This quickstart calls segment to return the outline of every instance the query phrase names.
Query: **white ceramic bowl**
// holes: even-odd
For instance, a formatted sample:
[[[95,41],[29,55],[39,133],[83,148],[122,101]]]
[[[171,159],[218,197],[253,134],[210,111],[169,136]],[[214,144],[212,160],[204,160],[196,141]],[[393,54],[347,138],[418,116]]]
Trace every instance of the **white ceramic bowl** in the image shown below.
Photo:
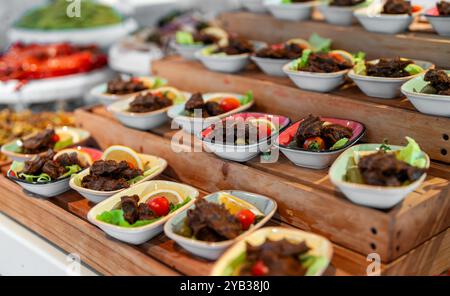
[[[22,145],[21,139],[17,139],[12,141],[1,146],[1,153],[14,161],[23,162],[31,159],[38,154],[25,154],[16,152]],[[54,129],[56,133],[68,131],[73,132],[76,136],[74,139],[72,144],[67,147],[63,149],[76,146],[81,145],[85,142],[90,138],[90,132],[85,130],[72,127],[65,126],[63,127],[58,127]],[[45,154],[45,152],[39,154]]]
[[[271,76],[275,76],[282,77],[287,76],[285,72],[283,70],[283,66],[291,61],[288,59],[280,59],[264,58],[253,56],[251,56],[251,60],[255,62],[260,69],[266,74]]]
[[[326,117],[321,117],[321,120],[344,126],[352,130],[353,136],[345,146],[339,149],[327,151],[310,151],[302,149],[291,148],[288,145],[296,133],[303,119],[294,123],[284,130],[275,141],[275,146],[292,162],[297,166],[315,169],[323,169],[331,165],[332,163],[344,150],[358,142],[365,134],[365,128],[363,124],[359,122],[350,120]]]
[[[424,75],[419,76],[410,80],[402,85],[401,91],[411,102],[417,110],[423,113],[431,115],[440,116],[450,117],[450,96],[446,96],[433,94],[419,93],[419,91],[429,83],[423,80]],[[450,70],[446,70],[447,74],[450,74]]]
[[[367,31],[381,33],[391,34],[395,34],[407,31],[410,25],[418,14],[419,13],[413,13],[412,15],[404,14],[377,14],[373,15],[369,12],[367,8],[362,8],[354,11],[355,16],[361,24]]]
[[[311,233],[296,229],[277,227],[265,227],[254,232],[236,243],[224,253],[214,265],[211,274],[213,276],[227,276],[232,274],[232,270],[229,269],[229,265],[238,257],[246,251],[246,243],[249,243],[253,245],[260,245],[266,241],[267,239],[276,240],[286,239],[293,242],[301,242],[305,241],[307,245],[311,250],[307,253],[309,254],[325,258],[325,260],[318,270],[313,275],[318,276],[323,274],[331,261],[333,251],[332,244],[324,237]]]
[[[319,11],[321,12],[327,22],[331,24],[342,26],[350,26],[354,23],[355,19],[353,15],[354,7],[332,6],[326,3],[327,4],[322,4],[318,6]]]
[[[136,129],[143,130],[149,130],[160,126],[166,122],[169,118],[167,114],[168,109],[174,105],[168,107],[150,112],[140,113],[135,113],[127,111],[131,102],[136,98],[134,96],[127,99],[118,101],[108,106],[107,110],[112,113],[120,122],[126,126]],[[183,94],[186,99],[191,95],[187,93]]]
[[[103,105],[107,106],[119,100],[126,99],[135,95],[141,92],[143,92],[148,91],[148,90],[127,94],[120,95],[114,94],[110,94],[106,93],[107,87],[107,83],[103,83],[101,84],[96,86],[90,90],[89,94],[94,98],[99,100]],[[153,80],[153,81],[158,77],[149,76],[140,76],[146,79]],[[164,82],[162,86],[167,84],[167,80],[162,78],[157,78]]]
[[[441,16],[436,16],[426,15],[427,20],[428,20],[439,35],[446,36],[450,36],[450,18],[449,16],[445,17]]]
[[[294,21],[298,21],[305,20],[309,19],[311,15],[312,9],[316,4],[316,1],[312,1],[303,3],[282,4],[280,0],[266,0],[264,4],[265,6],[276,19]]]
[[[180,45],[174,41],[171,43],[171,47],[181,56],[185,59],[188,60],[194,60],[198,59],[195,54],[198,51],[205,47],[205,45]]]
[[[185,108],[185,104],[181,104],[173,106],[168,110],[168,116],[173,119],[173,121],[185,131],[185,132],[197,135],[204,129],[216,122],[227,116],[241,112],[246,110],[250,108],[254,102],[254,98],[252,101],[235,109],[217,116],[213,116],[205,118],[195,118],[183,115],[182,114]],[[237,97],[244,97],[240,94],[230,93],[207,93],[203,95],[205,102],[209,100],[213,99],[219,96],[228,97],[226,96]]]
[[[348,199],[357,204],[370,207],[382,209],[387,209],[392,207],[400,202],[410,193],[419,187],[426,178],[426,173],[421,176],[418,180],[406,186],[375,186],[363,184],[357,184],[344,181],[344,177],[346,173],[349,158],[353,156],[355,151],[375,151],[382,144],[360,144],[352,147],[348,149],[338,157],[329,170],[329,177],[331,181]],[[392,150],[398,150],[402,148],[401,146],[389,145]],[[427,168],[430,164],[430,160],[427,154],[423,154],[427,162]]]
[[[283,66],[283,70],[296,85],[301,89],[319,92],[329,92],[337,88],[345,82],[345,77],[349,70],[343,70],[338,72],[330,73],[318,73],[302,71],[295,71],[290,69],[290,62]]]
[[[98,203],[114,195],[128,189],[121,189],[113,191],[100,191],[84,188],[81,185],[81,180],[90,173],[89,168],[77,174],[72,177],[69,184],[71,188],[93,203]],[[164,171],[167,166],[167,160],[155,156],[144,154],[139,154],[144,164],[144,171],[147,175],[141,180],[135,184],[131,185],[131,188],[145,181],[151,180],[156,177]]]
[[[241,71],[248,65],[249,61],[250,54],[228,55],[204,55],[201,49],[195,53],[195,57],[202,62],[203,65],[210,70],[213,71],[228,73],[236,73]]]
[[[201,257],[212,260],[216,259],[231,245],[236,241],[249,234],[261,227],[270,220],[276,211],[277,205],[275,201],[265,196],[242,191],[231,190],[227,190],[210,194],[204,198],[210,202],[218,202],[218,194],[221,192],[225,192],[237,197],[252,204],[258,208],[265,216],[256,224],[236,238],[232,240],[228,240],[219,242],[207,242],[184,237],[175,233],[174,228],[183,223],[186,216],[188,208],[180,212],[168,221],[164,227],[165,234],[180,245],[185,249],[194,254]],[[196,206],[192,204],[189,208],[193,208]]]
[[[265,13],[267,10],[265,6],[264,5],[264,0],[241,0],[241,5],[246,9],[252,12],[257,13]]]
[[[386,99],[396,98],[401,96],[401,88],[402,84],[420,74],[405,77],[395,78],[378,77],[363,75],[356,74],[353,69],[349,71],[348,75],[364,93],[368,96]],[[419,65],[425,70],[432,68],[434,65],[430,62],[415,60],[413,60],[415,64]],[[370,63],[377,62],[377,60],[374,60]]]
[[[70,177],[45,183],[31,183],[12,176],[10,171],[8,171],[7,176],[27,191],[32,193],[38,195],[38,197],[42,197],[47,198],[56,196],[65,192],[70,189],[69,183],[70,181]]]
[[[190,186],[173,182],[156,180],[141,183],[114,195],[93,207],[88,213],[87,217],[90,222],[100,228],[106,233],[112,237],[125,242],[136,245],[141,244],[149,240],[158,234],[162,232],[164,223],[179,212],[188,207],[194,203],[199,194],[198,190]],[[165,190],[177,191],[184,201],[187,197],[192,198],[188,203],[176,211],[168,215],[153,223],[141,227],[129,228],[119,226],[100,221],[96,217],[106,211],[111,210],[120,204],[120,200],[122,196],[137,194],[142,202],[145,202],[152,194],[152,192]]]

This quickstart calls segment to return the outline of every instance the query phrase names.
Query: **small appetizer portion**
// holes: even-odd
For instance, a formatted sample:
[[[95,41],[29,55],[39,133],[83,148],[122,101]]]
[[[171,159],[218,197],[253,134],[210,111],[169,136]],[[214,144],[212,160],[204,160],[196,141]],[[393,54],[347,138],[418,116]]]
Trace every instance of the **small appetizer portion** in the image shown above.
[[[128,111],[136,113],[143,113],[150,112],[168,107],[173,105],[173,101],[168,98],[161,93],[157,93],[155,94],[147,92],[147,93],[138,95],[129,103],[129,107]]]
[[[310,44],[305,40],[299,38],[295,38],[283,43],[269,45],[258,50],[251,58],[258,66],[264,72],[269,75],[278,76],[286,76],[282,69],[283,66],[291,60],[301,57],[302,53],[304,49],[310,48]]]
[[[371,0],[330,0],[318,6],[319,10],[323,15],[325,19],[328,23],[338,25],[345,26],[349,26],[353,24],[354,20],[353,11],[359,8],[369,5],[370,1]]]
[[[349,72],[349,76],[366,95],[374,97],[389,99],[399,97],[401,93],[400,89],[402,84],[409,80],[413,76],[421,74],[426,70],[433,67],[431,63],[423,61],[419,61],[398,57],[392,58],[381,58],[377,60],[367,61],[360,59],[355,65],[353,69]]]
[[[261,152],[267,152],[273,144],[272,139],[291,122],[288,117],[258,113],[250,113],[239,113],[225,118],[202,131],[201,135],[203,143],[212,151],[217,155],[222,158],[241,162],[246,161],[256,156]]]
[[[242,236],[251,232],[260,227],[269,220],[276,210],[276,203],[272,200],[264,196],[240,191],[222,191],[208,195],[204,199],[199,199],[188,209],[180,213],[171,219],[165,227],[165,231],[166,235],[188,250],[199,256],[210,259],[215,259],[229,246],[237,239]]]
[[[150,179],[160,174],[167,167],[167,162],[163,159],[151,155],[139,154],[130,148],[124,146],[116,145],[110,147],[103,152],[102,159],[93,162],[90,168],[81,172],[71,179],[70,186],[91,201],[97,203],[121,191],[134,185]]]
[[[422,113],[433,115],[450,117],[450,70],[437,70],[431,69],[424,75],[417,76],[416,78],[410,80],[402,85],[401,90],[404,95],[406,95],[413,105]]]
[[[320,117],[310,114],[308,117],[297,122],[290,126],[283,132],[279,136],[276,144],[284,155],[295,164],[299,166],[320,169],[324,168],[330,165],[343,150],[356,143],[364,134],[365,130],[364,125],[355,121],[333,118]]]
[[[92,208],[87,215],[89,221],[103,230],[109,235],[119,240],[133,244],[141,244],[149,240],[161,232],[166,221],[178,212],[192,205],[197,198],[199,194],[198,190],[188,185],[167,181],[146,181],[118,193],[103,201]]]
[[[129,196],[121,196],[120,203],[117,208],[109,211],[105,211],[96,217],[99,221],[123,227],[139,227],[153,223],[182,207],[188,203],[192,199],[189,197],[180,201],[177,196],[173,196],[173,193],[168,192],[163,194],[152,197],[145,201],[141,201],[140,197],[136,194]],[[165,195],[170,195],[175,198],[169,200]]]
[[[344,82],[346,74],[353,66],[353,56],[349,53],[342,50],[335,50],[328,52],[314,52],[309,49],[303,50],[303,52],[301,57],[287,64],[282,69],[298,87],[304,89],[321,92],[328,92],[338,87]]]
[[[357,203],[378,208],[389,208],[401,201],[404,197],[415,189],[422,183],[426,176],[426,172],[430,163],[428,156],[422,151],[419,146],[413,139],[406,137],[408,145],[404,147],[383,144],[379,145],[375,144],[367,144],[355,146],[349,149],[338,158],[331,168],[329,174],[333,183],[340,188],[349,199]]]
[[[332,244],[326,239],[317,235],[299,230],[279,227],[266,227],[256,231],[242,239],[238,241],[224,253],[214,265],[211,275],[216,276],[317,276],[322,275],[327,268],[331,260],[332,254]]]
[[[351,128],[338,124],[333,124],[333,123],[321,120],[320,117],[311,114],[299,124],[295,137],[287,146],[291,148],[298,148],[310,151],[317,151],[315,152],[330,150],[335,150],[343,148],[353,136],[353,132]]]
[[[242,37],[237,36],[229,37],[227,44],[219,46],[214,48],[210,48],[203,50],[203,53],[207,55],[233,55],[248,54],[254,52],[254,46],[252,42]]]
[[[246,96],[241,97],[221,95],[211,97],[206,101],[201,93],[194,93],[186,103],[184,110],[184,116],[196,117],[200,115],[205,118],[213,116],[217,116],[234,110],[239,108],[244,105],[248,104],[252,99],[253,96],[251,92],[248,92]],[[195,110],[202,111],[196,113]]]
[[[446,36],[450,36],[450,1],[441,0],[440,2],[437,2],[435,7],[428,10],[425,14],[427,19],[432,25],[439,35]]]
[[[366,30],[374,32],[393,34],[401,33],[408,30],[409,26],[422,9],[420,6],[413,6],[410,1],[400,0],[385,0],[387,1],[374,2],[366,8],[358,9],[353,13]]]
[[[295,21],[306,20],[310,18],[312,9],[316,2],[311,0],[265,0],[265,6],[276,19]]]
[[[112,80],[107,83],[106,94],[125,95],[131,94],[151,89],[155,89],[161,87],[165,85],[165,81],[157,77],[153,78],[145,77],[132,77],[129,79],[124,79],[120,76]]]
[[[51,197],[62,193],[70,189],[69,184],[69,180],[71,176],[90,166],[96,155],[86,148],[81,148],[77,149],[66,149],[56,153],[49,149],[45,154],[37,155],[30,160],[23,162],[14,161],[8,173],[8,177],[15,181],[25,189],[40,196]]]

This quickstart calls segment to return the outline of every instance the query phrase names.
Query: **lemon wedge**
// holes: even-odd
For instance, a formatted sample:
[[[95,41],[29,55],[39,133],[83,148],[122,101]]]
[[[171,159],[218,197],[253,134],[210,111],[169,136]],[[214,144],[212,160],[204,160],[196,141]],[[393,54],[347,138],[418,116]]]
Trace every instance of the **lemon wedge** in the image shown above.
[[[137,152],[136,152],[132,149],[128,147],[119,145],[113,145],[115,146],[111,146],[105,150],[102,156],[102,159],[105,160],[125,161],[127,162],[135,168],[138,168],[142,170],[144,169],[144,166],[142,161]]]
[[[180,194],[180,193],[174,190],[160,189],[162,190],[157,190],[153,191],[147,195],[143,198],[143,202],[146,202],[157,196],[164,196],[170,203],[175,205],[183,202],[184,200]]]
[[[311,47],[308,41],[305,40],[300,38],[294,38],[289,40],[285,43],[290,44],[296,44],[305,49]]]
[[[156,89],[151,92],[154,93],[166,93],[166,97],[173,101],[176,101],[177,99],[178,98],[183,100],[184,101],[186,100],[182,92],[181,92],[177,89],[173,87],[168,87],[168,86],[166,87],[161,87]]]
[[[330,54],[336,54],[340,56],[349,62],[353,64],[354,63],[353,56],[352,54],[346,51],[342,50],[334,50],[330,51]]]
[[[258,216],[264,215],[260,210],[253,205],[237,197],[230,194],[224,192],[220,192],[218,198],[219,204],[223,204],[228,211],[233,215],[234,215],[240,211],[240,210],[247,209],[251,211],[256,215]]]
[[[265,125],[269,127],[273,131],[279,130],[278,129],[277,125],[270,120],[269,120],[265,118],[260,118],[256,119],[251,119],[250,122],[254,125],[256,126]]]
[[[67,149],[63,149],[56,153],[53,159],[56,160],[57,158],[63,154],[68,153],[66,154],[76,153],[79,161],[82,166],[85,167],[92,165],[93,161],[90,155],[86,152],[73,148],[69,148]]]
[[[222,28],[216,27],[207,27],[201,31],[201,33],[214,36],[215,37],[220,40],[217,42],[219,45],[220,46],[224,46],[228,45],[228,33],[224,30]]]

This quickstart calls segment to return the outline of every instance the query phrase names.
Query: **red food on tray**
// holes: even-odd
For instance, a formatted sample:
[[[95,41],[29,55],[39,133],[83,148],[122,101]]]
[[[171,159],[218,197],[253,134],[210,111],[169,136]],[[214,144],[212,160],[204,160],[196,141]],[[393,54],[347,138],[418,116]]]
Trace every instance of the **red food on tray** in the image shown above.
[[[96,69],[101,68],[107,64],[107,57],[95,46],[76,46],[66,43],[58,43],[42,45],[38,44],[31,44],[25,45],[21,43],[15,43],[4,54],[0,56],[0,81],[17,80],[31,80],[56,77],[73,74],[88,72]]]

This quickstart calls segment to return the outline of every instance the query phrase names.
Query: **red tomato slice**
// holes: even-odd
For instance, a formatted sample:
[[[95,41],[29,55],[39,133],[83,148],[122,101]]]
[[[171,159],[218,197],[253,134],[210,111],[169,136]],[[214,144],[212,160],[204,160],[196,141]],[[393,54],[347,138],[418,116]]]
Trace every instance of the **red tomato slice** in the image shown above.
[[[242,209],[244,210],[240,210],[236,215],[236,216],[239,220],[241,223],[243,231],[249,229],[251,225],[255,222],[255,214],[249,210],[247,209]]]
[[[222,98],[219,104],[223,111],[226,112],[233,110],[239,107],[240,105],[240,101],[237,99],[232,97]]]
[[[155,215],[159,217],[164,216],[168,214],[170,210],[170,204],[166,197],[162,196],[156,196],[147,202],[147,205],[149,208]]]

